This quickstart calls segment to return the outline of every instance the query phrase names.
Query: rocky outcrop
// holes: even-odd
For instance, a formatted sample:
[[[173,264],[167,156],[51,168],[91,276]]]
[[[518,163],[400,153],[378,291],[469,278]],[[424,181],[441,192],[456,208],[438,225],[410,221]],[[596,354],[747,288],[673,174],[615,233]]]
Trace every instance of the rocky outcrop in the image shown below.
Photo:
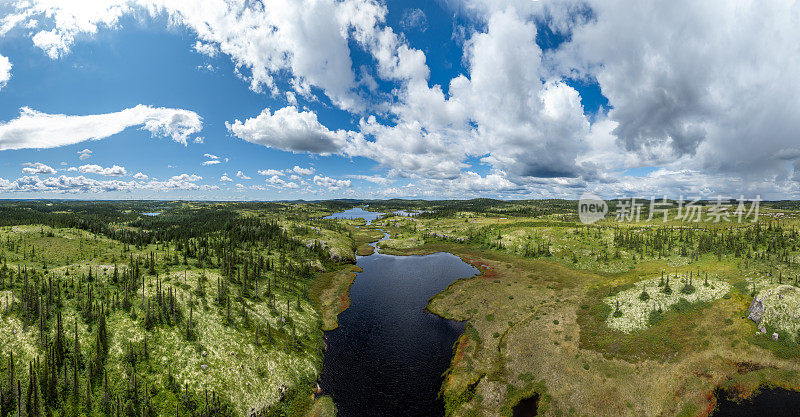
[[[775,341],[783,335],[788,335],[789,339],[796,340],[800,330],[800,288],[784,284],[763,289],[755,296],[748,309],[748,318],[755,322],[759,333],[771,335]]]
[[[748,310],[749,311],[748,318],[752,320],[759,325],[763,317],[764,311],[763,296],[759,297],[758,294],[753,300]]]

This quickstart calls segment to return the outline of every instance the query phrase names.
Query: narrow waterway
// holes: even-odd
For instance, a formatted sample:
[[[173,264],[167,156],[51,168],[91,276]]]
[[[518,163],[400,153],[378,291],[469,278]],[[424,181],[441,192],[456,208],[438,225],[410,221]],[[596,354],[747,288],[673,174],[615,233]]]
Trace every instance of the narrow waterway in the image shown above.
[[[357,263],[363,270],[356,278],[351,288],[351,306],[339,316],[339,328],[326,333],[327,344],[320,384],[324,395],[330,395],[338,408],[338,417],[369,416],[442,416],[445,407],[438,394],[451,359],[453,345],[463,330],[463,323],[443,319],[424,310],[430,297],[440,292],[457,279],[474,275],[480,271],[450,253],[439,253],[423,256],[395,256],[376,253],[358,258]]]

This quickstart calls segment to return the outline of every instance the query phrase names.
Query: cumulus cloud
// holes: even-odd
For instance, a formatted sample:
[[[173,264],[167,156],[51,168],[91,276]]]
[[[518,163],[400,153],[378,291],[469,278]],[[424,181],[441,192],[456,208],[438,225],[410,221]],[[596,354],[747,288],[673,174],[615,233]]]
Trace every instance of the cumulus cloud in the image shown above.
[[[291,171],[289,172],[293,172],[299,175],[308,176],[314,173],[315,169],[312,167],[305,168],[295,165]]]
[[[351,186],[351,180],[344,180],[336,179],[329,177],[325,176],[315,175],[313,179],[314,184],[318,186],[326,188],[332,191],[338,190],[342,188],[346,188]]]
[[[283,172],[278,170],[272,169],[268,169],[264,170],[259,170],[257,171],[259,175],[268,176],[283,176],[284,174]]]
[[[206,43],[199,41],[197,41],[193,47],[195,51],[201,54],[211,57],[216,57],[219,52],[216,46],[212,44]]]
[[[669,190],[696,189],[682,181],[692,177],[707,190],[758,187],[793,195],[800,180],[800,151],[795,132],[800,131],[800,87],[792,70],[800,65],[800,6],[790,2],[671,1],[631,6],[627,0],[571,0],[559,2],[520,0],[459,0],[445,3],[468,17],[471,27],[461,32],[464,71],[439,85],[432,85],[424,51],[413,48],[405,37],[386,25],[387,7],[373,0],[266,1],[204,0],[190,3],[155,0],[115,0],[91,3],[32,0],[15,4],[0,22],[1,33],[30,24],[33,43],[55,59],[67,53],[79,35],[92,35],[102,28],[115,28],[123,15],[139,12],[168,17],[171,23],[185,26],[197,34],[193,49],[207,56],[229,56],[254,91],[266,91],[291,105],[225,124],[231,134],[246,141],[286,151],[368,157],[388,169],[388,178],[414,178],[415,186],[403,190],[409,193],[525,193],[538,196],[573,195],[584,186],[607,192],[649,191],[660,182]],[[0,149],[55,146],[108,136],[135,125],[182,142],[202,128],[199,117],[185,117],[178,128],[149,129],[142,115],[103,119],[101,130],[80,118],[109,116],[50,116],[24,108],[20,117],[0,125]],[[337,130],[324,125],[313,111],[297,106],[299,98],[313,103],[320,90],[336,108],[350,112],[355,126]],[[587,115],[573,81],[598,85],[610,105],[596,114]],[[406,9],[399,23],[405,30],[425,28],[425,14],[418,9]],[[62,117],[81,126],[31,129],[23,121]],[[543,51],[535,41],[545,27],[563,36],[565,43]],[[352,48],[360,48],[372,57],[373,66],[354,66],[351,60]],[[661,167],[654,173],[636,178],[621,174],[618,170],[645,166]],[[269,186],[287,186],[277,170],[262,170]],[[487,167],[489,174],[476,174],[475,160]],[[391,85],[391,92],[376,94],[378,85]],[[138,111],[149,115],[159,109],[145,108]],[[314,182],[329,183],[318,174]]]
[[[41,174],[55,174],[56,170],[49,166],[39,162],[34,163],[23,163],[24,168],[22,169],[22,173],[30,175]]]
[[[92,153],[94,153],[90,150],[88,149],[84,149],[78,152],[80,161],[81,160],[85,160],[91,157]]]
[[[242,171],[238,171],[235,176],[241,179],[247,180],[251,180],[252,178],[245,175]]]
[[[238,119],[231,123],[226,122],[226,126],[231,133],[241,139],[265,146],[293,152],[308,152],[326,155],[340,152],[347,140],[354,133],[342,130],[332,131],[318,121],[316,113],[309,111],[299,111],[294,105],[279,109],[273,113],[268,108],[254,118],[249,118],[242,122]]]
[[[117,165],[110,167],[105,168],[101,166],[93,164],[89,164],[78,167],[78,171],[85,174],[87,173],[100,175],[107,176],[123,176],[128,174],[125,168]]]
[[[196,182],[202,180],[202,177],[194,174],[188,174],[184,173],[176,176],[171,177],[171,180],[178,181],[192,182]]]
[[[516,190],[522,188],[507,179],[505,173],[501,171],[484,176],[471,171],[467,171],[459,178],[450,185],[453,187],[464,190],[484,192],[492,192]]]
[[[576,165],[576,158],[584,146],[581,142],[590,129],[590,124],[583,112],[579,93],[543,68],[541,48],[536,44],[537,26],[527,17],[510,8],[492,12],[486,19],[486,32],[476,32],[465,41],[464,54],[468,72],[452,79],[447,89],[448,95],[440,85],[428,86],[424,53],[406,48],[398,39],[388,50],[393,59],[386,60],[384,71],[378,71],[385,79],[395,75],[403,81],[403,88],[398,89],[398,101],[389,108],[395,123],[385,124],[372,117],[362,120],[359,127],[364,137],[350,140],[343,153],[373,159],[391,168],[395,174],[442,179],[456,179],[468,166],[464,161],[469,157],[482,157],[482,161],[515,177],[540,177],[579,176],[582,168]]]
[[[141,172],[137,172],[137,173],[133,175],[133,179],[134,178],[141,181],[145,181],[149,179],[149,176]]]
[[[0,177],[0,192],[75,194],[82,193],[130,192],[145,190],[154,191],[185,190],[195,191],[200,190],[218,190],[219,186],[201,185],[194,182],[175,177],[166,181],[153,181],[145,182],[113,180],[98,180],[81,176],[67,176],[63,175],[56,177],[41,178],[36,175],[31,176],[24,176],[11,181]]]
[[[266,183],[270,186],[274,188],[278,188],[295,189],[299,188],[299,186],[296,182],[292,181],[286,181],[277,175],[273,175],[272,177],[266,179]]]
[[[0,54],[0,90],[4,87],[11,78],[11,73],[12,65],[8,58]]]
[[[165,2],[161,0],[112,0],[101,2],[57,2],[50,0],[34,0],[16,3],[0,24],[6,31],[30,18],[40,18],[53,24],[52,29],[33,31],[33,43],[54,60],[68,53],[78,36],[96,34],[100,28],[116,28],[122,16],[136,12],[167,17],[172,24],[183,25],[196,33],[198,40],[194,47],[198,52],[212,56],[218,51],[229,56],[238,68],[246,68],[250,87],[255,91],[268,90],[276,94],[277,88],[274,76],[282,71],[291,74],[290,86],[301,95],[311,96],[311,86],[320,87],[340,108],[355,109],[363,106],[362,100],[354,91],[355,81],[349,51],[349,43],[361,33],[369,31],[385,18],[386,8],[372,0],[355,0],[341,1],[331,0],[309,1],[273,0],[266,3],[238,0],[202,0],[191,2]]]
[[[204,161],[200,164],[205,166],[214,165],[222,163],[222,162],[218,156],[211,154],[205,153],[204,157],[208,159]],[[225,160],[227,163],[227,158]]]
[[[787,171],[785,165],[798,160],[796,133],[800,127],[800,122],[794,115],[800,107],[800,87],[795,81],[794,69],[800,64],[800,48],[795,40],[800,34],[799,6],[790,2],[744,3],[717,1],[700,2],[677,1],[630,8],[621,1],[591,1],[590,6],[595,18],[572,30],[572,40],[561,48],[555,59],[567,70],[575,70],[596,79],[612,107],[607,117],[616,123],[613,133],[623,148],[641,155],[642,159],[678,164],[709,173],[726,172],[749,178],[761,178]],[[749,51],[749,59],[742,55],[741,51]]]
[[[376,184],[383,185],[388,185],[392,181],[385,177],[377,175],[347,175],[346,177],[348,178],[366,181]]]
[[[170,137],[174,141],[186,145],[187,137],[201,130],[202,124],[200,116],[191,111],[179,109],[159,108],[142,105],[112,113],[94,115],[78,116],[59,114],[46,114],[26,107],[20,108],[20,115],[16,118],[0,124],[0,150],[34,148],[50,148],[78,143],[88,140],[99,140],[121,132],[130,127],[137,126],[150,132],[152,136]]]
[[[536,26],[512,9],[492,8],[487,32],[474,35],[464,52],[471,73],[454,79],[448,89],[460,95],[449,99],[442,86],[428,86],[429,71],[424,53],[407,45],[404,38],[385,25],[386,7],[370,0],[299,2],[272,1],[267,8],[233,1],[207,0],[200,7],[175,4],[153,6],[148,11],[164,13],[198,33],[195,49],[211,53],[211,46],[228,55],[242,67],[250,69],[251,87],[257,90],[265,86],[277,94],[273,74],[289,69],[293,93],[308,97],[312,86],[321,88],[337,107],[351,111],[361,108],[360,98],[353,94],[354,86],[361,84],[352,73],[349,44],[359,46],[375,58],[377,77],[397,84],[393,100],[386,104],[395,122],[385,125],[372,118],[361,121],[358,132],[328,129],[319,122],[315,113],[292,106],[273,111],[266,109],[257,117],[226,124],[232,134],[245,140],[292,152],[334,153],[371,158],[402,174],[455,179],[466,166],[464,159],[508,145],[506,153],[491,156],[486,161],[514,175],[574,175],[574,138],[587,129],[574,94],[555,77],[544,83],[545,74],[540,70],[541,52],[535,44]],[[140,5],[153,5],[147,0],[132,2],[114,0],[119,8],[97,6],[92,13],[68,7],[43,8],[39,0],[17,11],[29,15],[80,16],[90,23],[84,26],[64,24],[63,33],[95,33],[96,25],[114,27],[116,16]],[[408,9],[403,24],[419,26],[424,22],[424,12]],[[491,47],[510,52],[492,54]],[[371,71],[362,71],[363,78],[372,78]],[[490,110],[486,102],[503,106]],[[554,165],[566,162],[566,168],[554,169]],[[62,36],[67,44],[74,42],[70,36]],[[499,80],[492,82],[493,75],[499,75]],[[568,126],[558,127],[559,122],[566,122]]]
[[[232,182],[233,180],[225,174],[224,175],[220,177],[220,182]]]

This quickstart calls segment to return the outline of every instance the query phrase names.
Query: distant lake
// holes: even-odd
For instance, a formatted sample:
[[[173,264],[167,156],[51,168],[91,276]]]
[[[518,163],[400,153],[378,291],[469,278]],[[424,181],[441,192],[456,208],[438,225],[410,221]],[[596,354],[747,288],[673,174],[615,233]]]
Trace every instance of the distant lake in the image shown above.
[[[442,252],[423,256],[392,256],[377,252],[369,256],[359,256],[356,264],[364,270],[357,275],[350,292],[351,306],[338,316],[339,328],[326,332],[327,344],[320,384],[323,394],[331,396],[338,409],[338,417],[378,416],[431,417],[444,415],[444,404],[438,394],[443,382],[443,375],[451,361],[453,345],[463,331],[464,323],[444,319],[425,310],[429,298],[442,291],[453,281],[480,273],[477,269],[454,255]]]
[[[334,213],[323,218],[328,219],[354,219],[361,218],[365,220],[368,225],[374,220],[378,218],[383,215],[383,213],[367,211],[360,207],[355,207],[338,213]]]
[[[161,212],[150,212],[146,213],[141,213],[142,215],[149,216],[157,216],[163,213]]]

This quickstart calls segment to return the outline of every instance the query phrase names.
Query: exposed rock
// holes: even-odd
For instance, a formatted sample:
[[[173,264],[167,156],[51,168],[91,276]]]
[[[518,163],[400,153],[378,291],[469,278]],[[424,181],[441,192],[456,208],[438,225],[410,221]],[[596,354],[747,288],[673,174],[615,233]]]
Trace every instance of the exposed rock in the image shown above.
[[[773,333],[772,336],[772,338],[774,341],[778,341],[779,340],[779,336],[778,333]]]
[[[762,334],[766,334],[766,328],[764,326],[760,326],[758,329]]]
[[[764,312],[763,297],[755,296],[748,310],[749,312],[748,318],[752,320],[756,323],[760,323],[763,317]]]
[[[208,365],[206,364],[202,364],[201,367],[204,371],[205,370],[208,368]]]
[[[797,336],[800,332],[800,320],[798,320],[798,312],[800,312],[800,288],[790,285],[780,284],[762,289],[754,298],[748,310],[748,317],[755,322],[760,332],[764,334],[766,329],[787,335],[790,340],[797,340]],[[768,332],[776,341],[778,336]]]

